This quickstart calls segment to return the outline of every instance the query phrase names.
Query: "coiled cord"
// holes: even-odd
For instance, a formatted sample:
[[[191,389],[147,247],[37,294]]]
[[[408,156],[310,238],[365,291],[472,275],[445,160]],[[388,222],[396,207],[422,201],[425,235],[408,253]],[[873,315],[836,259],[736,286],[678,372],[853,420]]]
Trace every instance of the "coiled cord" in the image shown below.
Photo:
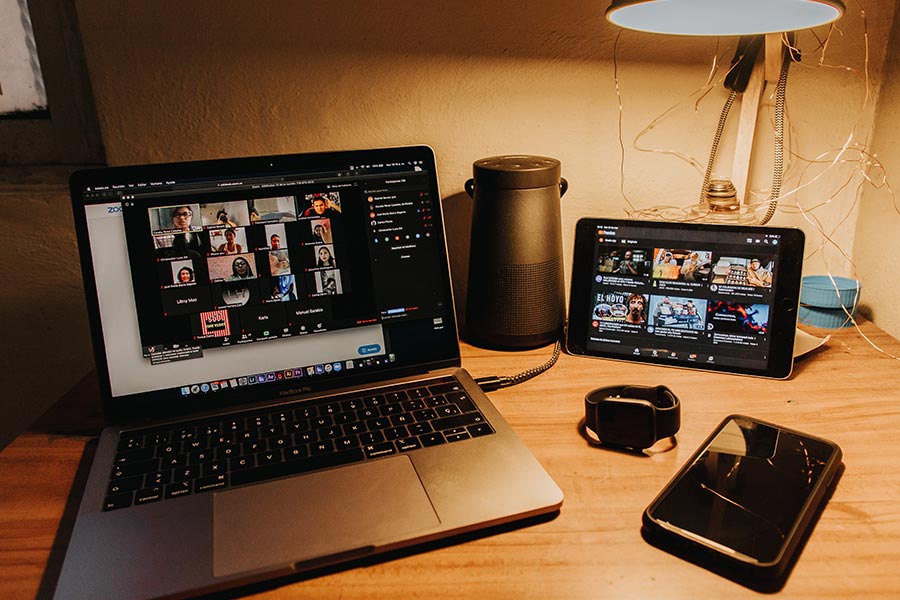
[[[528,380],[550,369],[558,360],[561,353],[561,341],[558,339],[555,344],[552,356],[548,361],[541,365],[527,370],[512,376],[492,376],[477,378],[474,381],[486,392],[518,384]]]
[[[776,211],[783,180],[784,126],[784,119],[786,88],[787,77],[792,57],[790,52],[785,51],[776,89],[775,122],[775,148],[773,180],[767,210],[759,224],[764,226],[773,217]]]
[[[711,148],[700,196],[700,204],[708,209],[708,189],[711,178],[718,149],[724,130],[730,110],[737,96],[737,92],[732,90],[726,100],[721,113]]]

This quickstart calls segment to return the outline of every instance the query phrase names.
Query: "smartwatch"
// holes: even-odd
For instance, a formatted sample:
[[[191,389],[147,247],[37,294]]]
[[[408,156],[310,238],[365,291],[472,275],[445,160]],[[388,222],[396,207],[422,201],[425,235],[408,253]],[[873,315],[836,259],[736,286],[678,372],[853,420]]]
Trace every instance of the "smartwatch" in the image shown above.
[[[665,386],[651,386],[622,385],[598,388],[585,395],[585,425],[597,438],[604,445],[642,450],[653,446],[658,440],[675,435],[680,427],[680,402],[676,395]]]

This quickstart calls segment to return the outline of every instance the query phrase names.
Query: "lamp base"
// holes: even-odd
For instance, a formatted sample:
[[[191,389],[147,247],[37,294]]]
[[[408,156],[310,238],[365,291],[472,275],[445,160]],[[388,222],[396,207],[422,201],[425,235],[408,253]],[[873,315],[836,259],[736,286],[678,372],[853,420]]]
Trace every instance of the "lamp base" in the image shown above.
[[[699,204],[690,208],[690,212],[691,220],[700,222],[716,224],[745,225],[753,225],[757,223],[757,216],[755,210],[748,206],[744,205],[737,205],[731,206],[725,209],[715,209],[709,205]]]

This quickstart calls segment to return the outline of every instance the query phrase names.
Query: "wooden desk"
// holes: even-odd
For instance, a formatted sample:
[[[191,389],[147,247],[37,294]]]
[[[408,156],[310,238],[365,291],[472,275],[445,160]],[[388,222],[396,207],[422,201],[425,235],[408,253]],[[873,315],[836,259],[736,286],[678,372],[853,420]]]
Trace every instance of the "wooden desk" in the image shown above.
[[[746,598],[759,594],[648,545],[639,534],[641,511],[720,420],[729,413],[740,412],[831,439],[843,447],[846,470],[780,595],[792,598],[899,598],[900,590],[900,363],[874,351],[853,329],[834,334],[827,346],[797,363],[791,380],[775,381],[563,356],[552,370],[526,383],[491,393],[492,400],[566,493],[561,513],[552,521],[383,561],[376,561],[267,589],[253,590],[261,598],[535,598]],[[78,415],[97,413],[89,391],[80,391],[80,404],[67,397],[57,411],[0,453],[0,598],[30,598],[52,592],[63,548],[55,541],[58,529],[70,528],[75,499],[69,495],[88,436],[57,433],[47,429],[88,432],[97,422]],[[675,449],[648,458],[590,448],[576,432],[585,392],[596,386],[626,383],[669,385],[683,402],[683,423]],[[464,364],[474,376],[515,373],[544,362],[549,348],[521,353],[499,353],[464,346]],[[880,347],[900,356],[900,343],[866,322],[861,329]]]

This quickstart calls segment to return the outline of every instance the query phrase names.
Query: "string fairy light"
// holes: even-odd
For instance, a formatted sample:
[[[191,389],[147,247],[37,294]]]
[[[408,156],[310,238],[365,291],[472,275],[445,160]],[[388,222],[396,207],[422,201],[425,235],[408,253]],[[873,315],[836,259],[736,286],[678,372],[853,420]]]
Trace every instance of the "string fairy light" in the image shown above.
[[[839,287],[831,271],[826,249],[832,247],[854,272],[857,266],[835,238],[838,230],[847,223],[859,204],[863,188],[882,189],[889,193],[894,211],[900,216],[900,207],[883,163],[857,137],[871,99],[869,35],[864,7],[857,1],[859,16],[862,22],[863,64],[859,70],[849,65],[829,63],[832,36],[845,35],[833,22],[823,39],[814,29],[809,32],[818,45],[805,56],[817,55],[816,60],[793,61],[793,65],[809,69],[831,69],[845,72],[862,80],[864,96],[850,131],[841,146],[821,152],[814,158],[807,158],[796,152],[794,140],[797,136],[786,110],[784,181],[796,181],[793,187],[783,190],[778,196],[777,212],[800,215],[821,240],[805,258],[809,259],[820,253],[827,275],[840,299]],[[705,216],[685,206],[662,204],[638,208],[626,192],[626,158],[624,128],[625,107],[622,95],[618,56],[622,30],[617,33],[613,46],[613,73],[617,103],[618,138],[620,154],[620,194],[627,207],[625,211],[628,218],[685,222],[702,221]],[[709,70],[704,83],[654,118],[635,135],[630,146],[639,152],[673,157],[701,173],[703,169],[699,160],[676,148],[659,148],[644,144],[644,139],[679,108],[690,101],[696,113],[712,91],[723,82],[728,73],[720,74],[720,49],[718,39]],[[828,228],[818,214],[825,207],[834,203],[841,194],[852,195],[852,200],[832,227]],[[751,189],[745,205],[754,211],[763,211],[771,206],[770,189]],[[854,306],[848,307],[840,302],[841,308],[858,334],[875,350],[894,360],[900,359],[877,345],[862,331],[853,315]],[[840,182],[826,194],[808,194],[816,197],[815,203],[810,205],[801,197],[831,176],[837,176]],[[792,57],[801,55],[798,42],[792,42],[785,33],[782,38]],[[806,179],[812,167],[820,167],[819,172]],[[775,130],[774,121],[769,114],[770,127]],[[848,191],[856,180],[855,191]],[[768,110],[772,110],[770,94]]]

